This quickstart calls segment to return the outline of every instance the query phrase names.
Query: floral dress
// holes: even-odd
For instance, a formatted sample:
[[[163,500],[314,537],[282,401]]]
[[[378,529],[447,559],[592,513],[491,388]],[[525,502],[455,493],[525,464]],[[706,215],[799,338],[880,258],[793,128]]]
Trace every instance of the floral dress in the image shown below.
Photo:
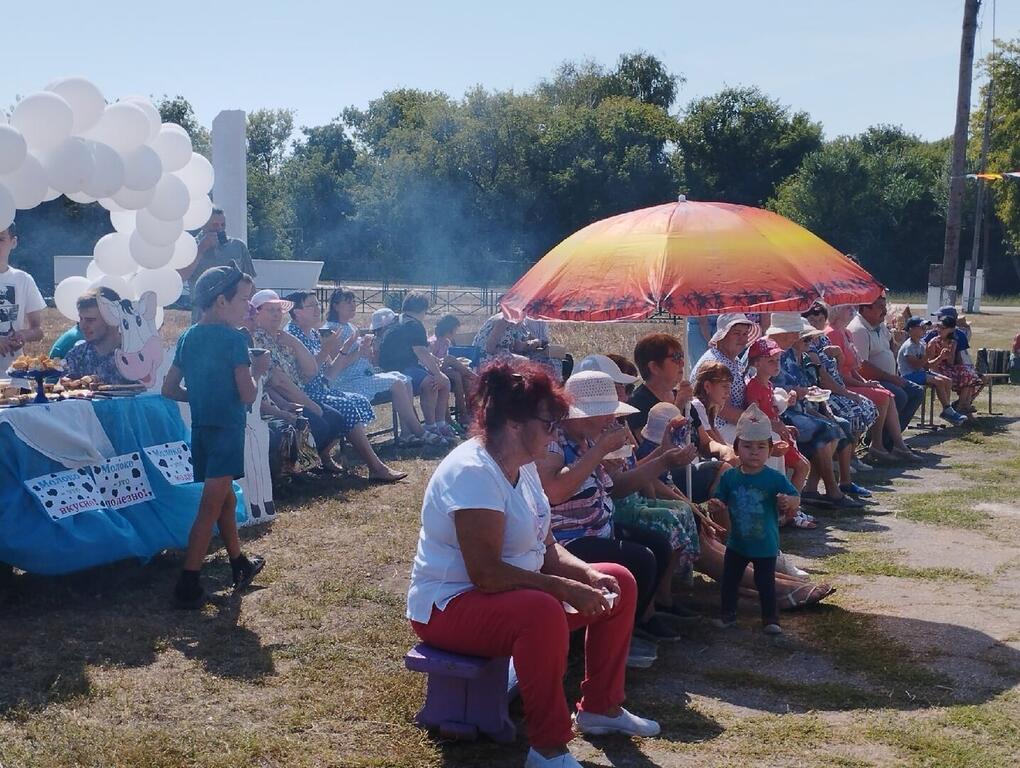
[[[798,430],[797,447],[804,456],[811,459],[824,444],[845,439],[844,430],[836,423],[827,419],[818,412],[813,405],[798,398],[795,404],[787,409],[781,417],[782,421]],[[803,366],[799,354],[791,347],[780,356],[780,372],[771,380],[775,386],[789,390],[795,388],[807,388],[815,384]]]
[[[836,415],[845,419],[850,423],[852,431],[856,434],[861,434],[867,431],[878,419],[878,410],[874,403],[867,399],[862,397],[860,403],[846,396],[833,393],[828,401],[831,409]],[[809,351],[818,355],[823,366],[829,375],[841,386],[846,387],[845,382],[839,370],[839,365],[835,359],[823,351],[825,347],[832,345],[827,336],[823,335],[810,342]]]
[[[926,350],[929,359],[934,358],[945,349],[949,349],[952,355],[954,363],[939,362],[931,367],[932,372],[951,378],[953,389],[958,392],[965,388],[975,388],[975,395],[982,389],[984,381],[982,377],[973,367],[959,362],[959,355],[955,341],[946,342],[937,336],[928,342]]]
[[[360,357],[336,375],[329,387],[332,393],[351,393],[363,396],[372,402],[380,393],[389,393],[394,383],[400,381],[410,384],[409,378],[400,372],[379,372],[368,358]],[[321,339],[317,329],[313,329],[310,336],[306,336],[296,324],[290,323],[287,330],[300,340],[313,355],[317,355],[321,349]],[[333,328],[341,336],[341,344],[346,342],[352,334],[357,334],[359,329],[351,323],[330,322],[326,324]],[[360,349],[360,339],[354,348]]]
[[[365,396],[342,392],[332,392],[324,375],[319,371],[307,381],[302,375],[292,352],[279,344],[276,337],[259,328],[253,334],[256,345],[269,350],[273,365],[277,366],[297,384],[301,387],[311,400],[320,406],[328,406],[342,415],[344,420],[341,431],[345,437],[359,424],[370,424],[375,417],[371,404]],[[311,351],[306,342],[307,337],[302,334],[298,339]],[[317,340],[319,332],[314,331]]]

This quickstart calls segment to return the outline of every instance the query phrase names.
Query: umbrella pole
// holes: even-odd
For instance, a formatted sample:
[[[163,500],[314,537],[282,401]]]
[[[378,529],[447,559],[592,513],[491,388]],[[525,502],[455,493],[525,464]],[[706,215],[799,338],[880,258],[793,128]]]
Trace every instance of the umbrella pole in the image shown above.
[[[689,462],[685,468],[686,490],[686,494],[689,500],[693,503],[692,488],[692,467]],[[685,353],[684,360],[684,378],[689,379],[691,361]],[[687,402],[684,409],[684,415],[688,420],[689,424],[691,403]],[[687,444],[692,443],[692,430],[688,427],[687,434]],[[687,330],[687,318],[681,318],[682,327]],[[690,351],[688,346],[686,332],[684,338],[686,351]]]

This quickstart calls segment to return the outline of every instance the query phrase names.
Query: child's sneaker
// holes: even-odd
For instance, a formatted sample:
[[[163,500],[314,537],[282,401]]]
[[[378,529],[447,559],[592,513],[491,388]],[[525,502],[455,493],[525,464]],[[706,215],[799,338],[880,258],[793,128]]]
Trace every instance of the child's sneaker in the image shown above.
[[[942,411],[940,415],[941,418],[955,426],[960,426],[966,422],[966,416],[955,409],[951,406],[946,406]]]
[[[258,574],[263,568],[265,564],[265,559],[257,556],[250,558],[242,554],[235,560],[231,560],[231,565],[233,577],[233,588],[236,593],[250,586]]]
[[[736,625],[736,616],[730,615],[732,616],[723,616],[717,619],[713,620],[713,626],[719,629],[730,629]]]
[[[782,630],[781,626],[777,623],[773,623],[764,624],[763,629],[764,634],[771,635],[778,635],[782,634]]]

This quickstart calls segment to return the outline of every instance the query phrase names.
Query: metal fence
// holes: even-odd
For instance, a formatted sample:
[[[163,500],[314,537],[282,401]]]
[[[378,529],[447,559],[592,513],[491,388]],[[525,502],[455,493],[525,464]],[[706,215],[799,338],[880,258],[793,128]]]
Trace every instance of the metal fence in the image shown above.
[[[462,316],[486,318],[498,311],[498,303],[506,289],[502,287],[496,288],[483,287],[431,286],[389,284],[385,285],[347,285],[343,288],[354,292],[359,313],[370,313],[385,306],[399,312],[405,296],[412,290],[423,292],[430,297],[430,313],[435,314],[453,313]],[[324,309],[328,307],[329,296],[338,285],[321,283],[316,287],[317,298]]]

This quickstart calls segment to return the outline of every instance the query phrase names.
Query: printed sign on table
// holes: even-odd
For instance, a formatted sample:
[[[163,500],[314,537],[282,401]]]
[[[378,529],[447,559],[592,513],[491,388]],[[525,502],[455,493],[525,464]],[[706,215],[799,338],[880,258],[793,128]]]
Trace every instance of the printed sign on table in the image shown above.
[[[113,457],[102,465],[93,465],[91,469],[98,492],[103,501],[103,506],[109,509],[116,509],[152,500],[155,496],[152,491],[142,463],[140,453],[136,452]]]
[[[182,441],[177,441],[144,448],[145,453],[153,464],[170,484],[177,485],[193,482],[193,470],[190,446]]]
[[[100,509],[103,505],[103,500],[98,491],[91,471],[87,468],[81,468],[41,476],[25,481],[26,487],[34,494],[52,520],[59,520],[89,509]]]

